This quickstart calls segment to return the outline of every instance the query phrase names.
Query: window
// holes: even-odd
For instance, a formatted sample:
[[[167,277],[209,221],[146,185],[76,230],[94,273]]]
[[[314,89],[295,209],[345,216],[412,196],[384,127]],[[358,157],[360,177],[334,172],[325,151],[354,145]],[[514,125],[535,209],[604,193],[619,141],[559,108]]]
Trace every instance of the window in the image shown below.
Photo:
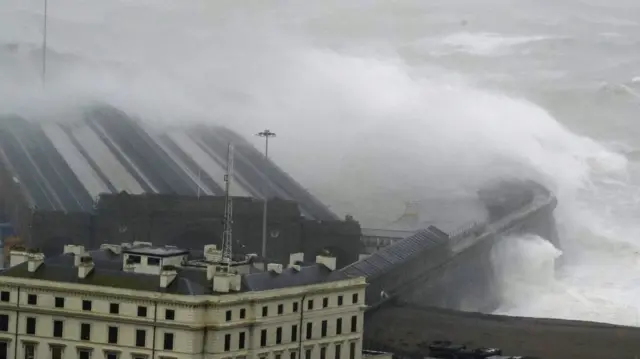
[[[297,313],[298,311],[298,302],[294,302],[293,304],[292,302],[292,312]],[[294,354],[296,353],[291,353]]]
[[[64,308],[65,302],[65,298],[63,297],[55,297],[55,307],[58,308]]]
[[[356,344],[355,342],[351,342],[350,345],[350,359],[355,359],[356,357]]]
[[[27,303],[30,305],[37,305],[37,295],[33,294],[28,294],[27,299]]]
[[[0,292],[0,301],[5,302],[9,302],[10,300],[10,292],[8,291],[4,291]]]
[[[240,318],[243,319],[246,317],[246,309],[242,308],[241,310],[240,308]]]
[[[324,299],[323,297],[323,308],[327,308],[329,304],[329,300],[326,296]]]
[[[342,318],[337,318],[336,323],[336,333],[337,335],[341,335],[342,333]]]
[[[127,259],[127,262],[130,263],[138,264],[141,263],[141,257],[136,255],[129,255]]]
[[[29,334],[34,335],[36,332],[36,318],[32,317],[28,317],[26,321],[26,334]]]
[[[160,258],[152,257],[148,257],[147,260],[147,264],[150,266],[159,266],[160,264]]]
[[[282,327],[278,327],[276,330],[276,344],[281,344],[282,340]]]
[[[231,349],[231,334],[225,334],[224,341],[224,351],[230,351]]]
[[[306,337],[307,339],[311,339],[312,337],[312,331],[313,327],[311,322],[308,322],[307,324],[306,333]]]
[[[290,352],[290,359],[296,359],[296,352]]]
[[[312,349],[306,349],[305,352],[305,359],[311,359],[312,357]]]
[[[92,301],[88,300],[83,300],[82,303],[82,307],[83,311],[91,311],[92,309]]]
[[[311,299],[309,300],[308,301],[308,310],[312,310],[313,308],[313,300]]]
[[[174,320],[175,318],[175,310],[171,309],[166,309],[165,312],[165,319],[168,320]]]
[[[268,306],[263,306],[262,309],[262,316],[264,317],[268,316]]]
[[[326,359],[326,347],[321,347],[320,352],[320,359]]]
[[[118,331],[118,327],[113,326],[109,326],[108,329],[108,343],[111,344],[117,344],[118,342],[118,336],[119,332]]]
[[[341,359],[341,350],[342,352],[341,344],[335,344],[335,359]]]
[[[278,315],[282,315],[284,312],[284,305],[282,304],[278,304],[277,310],[278,314]]]
[[[64,347],[59,345],[50,345],[51,355],[51,359],[63,359],[63,355]]]
[[[297,341],[298,327],[297,325],[292,325],[291,334],[291,340],[292,342],[296,342]]]
[[[25,359],[34,359],[36,356],[36,344],[34,343],[25,343],[24,346]]]
[[[81,359],[90,359],[91,357],[91,351],[88,349],[78,349],[78,358]]]
[[[145,347],[146,345],[146,331],[141,329],[137,329],[139,330],[136,330],[136,336],[135,345],[138,347]]]
[[[3,315],[0,315],[0,331],[4,331],[4,332],[8,331],[9,321],[9,316],[5,314],[1,314]]]
[[[59,320],[54,320],[53,323],[53,337],[60,338],[64,337],[63,336],[63,321]]]
[[[352,303],[354,304],[358,303],[358,293],[354,293],[352,296]]]
[[[145,306],[138,306],[137,312],[137,316],[140,317],[147,317],[147,307]]]
[[[260,331],[262,332],[261,333],[260,342],[261,347],[265,347],[267,344],[267,331],[268,330],[264,329]]]
[[[174,348],[174,334],[172,333],[164,333],[164,350],[173,350]]]
[[[87,341],[90,340],[91,336],[91,328],[90,324],[86,323],[82,323],[81,326],[81,330],[80,339],[83,340]]]
[[[338,306],[342,306],[343,304],[343,295],[339,295],[337,301]]]
[[[356,332],[357,330],[357,316],[353,315],[351,319],[351,332]]]
[[[323,320],[321,324],[321,337],[326,337],[327,333],[327,320]]]
[[[108,351],[106,352],[105,353],[105,359],[119,359],[118,352]]]
[[[275,354],[274,359],[282,359],[282,355],[280,354]]]
[[[110,314],[119,314],[119,303],[110,303]]]
[[[227,310],[226,313],[226,321],[231,321],[232,319],[232,312],[231,310]]]
[[[244,349],[245,347],[245,332],[240,332],[239,335],[239,349]]]

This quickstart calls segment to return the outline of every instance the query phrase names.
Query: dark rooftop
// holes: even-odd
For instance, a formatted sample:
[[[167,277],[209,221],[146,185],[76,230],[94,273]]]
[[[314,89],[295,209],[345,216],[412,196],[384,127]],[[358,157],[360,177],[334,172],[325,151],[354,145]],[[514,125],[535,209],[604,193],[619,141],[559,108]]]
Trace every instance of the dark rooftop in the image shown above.
[[[214,294],[211,281],[207,280],[207,272],[201,268],[187,267],[178,267],[176,277],[167,288],[160,288],[160,276],[156,274],[145,274],[123,271],[122,266],[123,256],[105,248],[86,252],[93,260],[95,266],[91,273],[85,278],[79,278],[78,269],[74,265],[74,254],[69,253],[54,257],[46,258],[39,268],[34,272],[28,272],[28,262],[6,269],[0,276],[27,278],[58,282],[82,284],[147,291],[187,295],[199,295]],[[299,271],[294,269],[283,269],[282,273],[266,272],[251,273],[242,276],[240,292],[261,291],[313,284],[339,280],[330,276],[332,272],[322,264],[313,263],[301,265]]]
[[[189,251],[181,248],[169,246],[138,246],[136,247],[123,249],[122,252],[124,253],[138,255],[148,255],[152,256],[161,257],[177,256],[182,255],[189,254]]]

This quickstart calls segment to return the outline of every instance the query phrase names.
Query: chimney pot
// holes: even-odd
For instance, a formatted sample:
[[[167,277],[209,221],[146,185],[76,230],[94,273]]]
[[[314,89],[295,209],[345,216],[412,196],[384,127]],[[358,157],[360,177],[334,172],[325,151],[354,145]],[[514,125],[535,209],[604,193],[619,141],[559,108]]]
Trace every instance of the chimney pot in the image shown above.
[[[304,253],[300,252],[296,253],[294,253],[290,254],[289,267],[290,265],[290,267],[298,264],[299,263],[304,261]]]

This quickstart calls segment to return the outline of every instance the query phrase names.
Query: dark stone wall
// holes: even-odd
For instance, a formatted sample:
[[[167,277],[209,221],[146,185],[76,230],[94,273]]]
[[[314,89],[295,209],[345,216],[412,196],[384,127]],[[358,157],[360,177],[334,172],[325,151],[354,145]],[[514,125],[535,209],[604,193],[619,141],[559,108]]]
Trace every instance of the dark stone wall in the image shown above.
[[[169,195],[142,195],[136,196],[123,193],[112,195],[102,195],[93,214],[82,212],[36,211],[26,208],[28,212],[21,216],[11,216],[11,222],[18,225],[20,234],[27,245],[41,248],[48,256],[61,252],[64,244],[83,244],[88,247],[96,247],[103,243],[120,243],[138,241],[148,241],[158,245],[169,244],[192,248],[201,248],[206,244],[221,244],[224,210],[224,197],[210,196],[197,197]],[[364,249],[360,239],[361,231],[358,221],[314,221],[303,218],[296,202],[274,199],[269,201],[267,240],[267,259],[287,264],[290,252],[304,251],[307,259],[312,261],[322,249],[328,249],[338,257],[338,265],[343,266],[355,260]],[[242,254],[251,253],[261,254],[263,202],[250,198],[239,197],[233,199],[233,225],[234,253]]]

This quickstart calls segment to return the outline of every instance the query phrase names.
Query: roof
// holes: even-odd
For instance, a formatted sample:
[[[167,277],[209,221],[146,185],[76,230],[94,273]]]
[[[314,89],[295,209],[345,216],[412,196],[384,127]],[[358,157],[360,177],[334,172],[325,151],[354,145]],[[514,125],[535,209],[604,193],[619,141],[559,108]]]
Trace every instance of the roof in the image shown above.
[[[123,249],[122,252],[124,253],[136,255],[149,255],[159,257],[163,257],[183,255],[189,253],[189,251],[184,249],[168,246],[138,246],[136,247]]]
[[[406,238],[416,232],[414,231],[393,230],[385,229],[362,228],[362,236],[365,237],[393,238],[397,239]]]
[[[261,198],[263,189],[270,188],[274,197],[297,202],[303,214],[311,219],[324,220],[338,219],[333,213],[285,172],[240,136],[226,128],[215,126],[196,126],[177,128],[161,128],[145,124],[149,121],[140,121],[111,106],[96,106],[87,110],[77,111],[72,115],[67,114],[59,122],[13,116],[0,117],[0,159],[19,185],[32,207],[46,210],[77,211],[93,211],[94,201],[100,194],[126,192],[132,194],[152,193],[196,196],[201,195],[224,195],[224,178],[228,144],[233,143],[235,147],[235,180],[231,190],[231,195]],[[263,185],[266,180],[270,186]]]
[[[122,255],[115,254],[111,250],[103,249],[88,252],[92,257],[95,267],[91,273],[85,278],[78,278],[78,270],[74,265],[74,254],[65,254],[45,259],[44,263],[34,272],[28,272],[28,262],[6,269],[0,276],[36,279],[50,281],[92,285],[117,288],[187,295],[200,295],[213,294],[211,282],[206,278],[206,270],[196,268],[182,267],[177,268],[177,276],[167,288],[160,288],[160,280],[158,275],[127,272],[122,270]],[[299,271],[292,269],[284,269],[281,274],[265,272],[244,275],[242,279],[241,292],[253,292],[323,283],[342,279],[331,276],[331,272],[324,264],[313,264],[301,266]]]
[[[404,263],[417,256],[419,256],[436,248],[448,245],[449,237],[444,233],[434,227],[421,230],[410,236],[399,240],[390,245],[385,247],[365,258],[349,265],[336,272],[333,276],[354,277],[358,277],[362,276],[367,278],[367,282],[388,272],[395,270]]]

